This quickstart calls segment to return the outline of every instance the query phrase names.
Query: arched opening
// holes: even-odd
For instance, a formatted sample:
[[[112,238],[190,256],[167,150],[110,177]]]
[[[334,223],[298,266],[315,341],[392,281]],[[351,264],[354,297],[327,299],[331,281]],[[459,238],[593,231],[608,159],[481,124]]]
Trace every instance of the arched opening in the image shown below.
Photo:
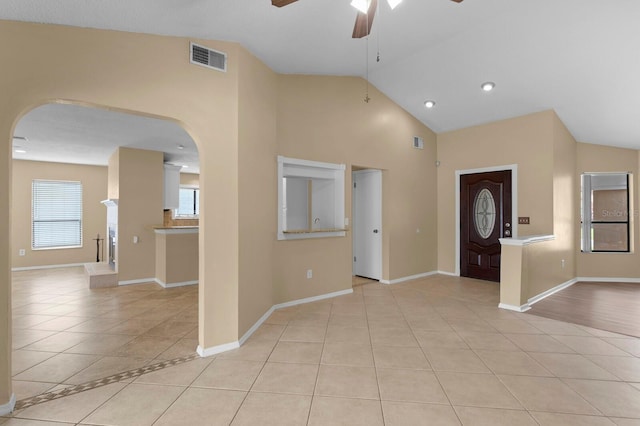
[[[130,112],[70,103],[40,105],[20,117],[13,134],[11,221],[12,227],[11,253],[13,314],[13,365],[14,393],[18,400],[47,391],[61,383],[78,384],[141,367],[155,360],[164,360],[195,354],[198,342],[198,257],[197,202],[199,198],[199,165],[198,150],[193,139],[176,121]],[[70,183],[80,183],[80,217],[75,219],[67,202],[59,203],[49,197]],[[186,214],[179,197],[181,182],[193,195],[194,209],[188,220],[175,213]],[[114,212],[100,202],[104,199],[116,204],[114,238],[109,239]],[[92,277],[85,265],[103,265],[101,276]],[[167,168],[182,173],[170,182],[163,176]],[[172,233],[186,219],[191,227]],[[79,241],[71,241],[74,227],[78,230]],[[45,197],[35,199],[36,186]],[[175,192],[178,203],[166,199]],[[47,215],[47,210],[60,209],[57,214]],[[45,214],[36,216],[38,204]],[[111,243],[116,254],[109,256]]]

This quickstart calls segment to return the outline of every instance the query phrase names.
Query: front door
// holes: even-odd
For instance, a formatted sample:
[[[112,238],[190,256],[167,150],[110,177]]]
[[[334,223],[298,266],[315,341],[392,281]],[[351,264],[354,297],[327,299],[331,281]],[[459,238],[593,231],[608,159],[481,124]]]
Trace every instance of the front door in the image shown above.
[[[464,175],[460,176],[460,246],[461,276],[500,282],[501,248],[499,238],[512,237],[511,170],[499,171]]]

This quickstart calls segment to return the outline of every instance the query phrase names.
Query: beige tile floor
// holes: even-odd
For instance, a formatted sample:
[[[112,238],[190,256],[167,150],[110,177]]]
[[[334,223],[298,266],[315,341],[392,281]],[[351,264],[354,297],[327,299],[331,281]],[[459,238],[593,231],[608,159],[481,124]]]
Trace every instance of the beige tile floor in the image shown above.
[[[209,358],[192,361],[17,411],[10,417],[0,419],[2,425],[253,425],[640,425],[640,340],[571,324],[497,309],[498,287],[493,283],[442,276],[436,276],[388,287],[356,277],[352,295],[276,311],[240,349]],[[192,354],[197,344],[197,287],[164,290],[154,284],[88,291],[80,268],[14,273],[13,307],[14,313],[14,389],[18,399],[100,378],[147,364]]]

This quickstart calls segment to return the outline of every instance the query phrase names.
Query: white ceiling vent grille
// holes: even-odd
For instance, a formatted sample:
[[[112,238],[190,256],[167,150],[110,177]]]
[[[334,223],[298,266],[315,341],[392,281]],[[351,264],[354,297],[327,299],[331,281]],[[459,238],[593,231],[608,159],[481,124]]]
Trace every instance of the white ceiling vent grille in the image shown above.
[[[218,51],[212,50],[194,43],[191,43],[191,51],[190,62],[194,64],[203,66],[221,71],[226,72],[227,58],[226,54]]]
[[[414,135],[413,142],[413,147],[419,149],[424,149],[424,142],[422,138],[415,136]]]

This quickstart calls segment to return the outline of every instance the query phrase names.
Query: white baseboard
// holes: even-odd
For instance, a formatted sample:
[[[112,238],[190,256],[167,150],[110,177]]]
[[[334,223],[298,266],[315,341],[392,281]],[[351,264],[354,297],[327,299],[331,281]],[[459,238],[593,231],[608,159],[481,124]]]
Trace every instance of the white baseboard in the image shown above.
[[[200,282],[198,280],[181,282],[175,283],[168,283],[168,284],[156,278],[153,281],[160,285],[161,287],[166,288],[172,288],[185,286],[196,285]]]
[[[514,311],[519,312],[525,312],[532,308],[527,304],[519,306],[502,303],[501,303],[497,306],[502,309]]]
[[[610,277],[577,277],[576,280],[578,282],[582,281],[583,282],[610,282],[631,283],[640,283],[640,278],[632,278]]]
[[[16,402],[15,394],[12,393],[8,402],[0,405],[0,416],[3,416],[11,413],[14,409]]]
[[[275,305],[268,309],[267,311],[238,341],[216,346],[209,348],[203,348],[199,345],[196,352],[202,357],[207,357],[238,348],[262,325],[275,310],[287,307],[319,301],[353,293],[353,289],[339,291],[330,293],[296,300]]]
[[[564,289],[569,287],[579,281],[575,278],[574,278],[556,286],[527,300],[529,306],[534,304]]]
[[[197,351],[198,355],[202,357],[207,357],[232,350],[240,347],[239,341],[229,343],[220,345],[208,348],[203,348],[198,344]]]
[[[11,269],[12,272],[21,271],[35,270],[48,269],[65,268],[70,267],[77,267],[84,266],[86,262],[84,263],[61,264],[51,265],[45,265],[25,267],[15,267]]]
[[[380,283],[389,285],[403,282],[422,278],[435,275],[439,273],[440,272],[434,271],[430,271],[432,272],[428,272],[399,278],[391,280],[380,280]]]
[[[302,304],[310,303],[336,297],[353,293],[353,288],[344,290],[311,297],[296,300],[279,304],[274,305],[273,308],[275,310],[287,307],[294,306]]]
[[[461,275],[454,273],[451,272],[438,270],[437,273],[437,274],[449,276],[458,277]]]
[[[138,284],[147,283],[156,283],[156,279],[154,278],[147,278],[143,279],[129,280],[118,281],[118,286],[122,286]]]

